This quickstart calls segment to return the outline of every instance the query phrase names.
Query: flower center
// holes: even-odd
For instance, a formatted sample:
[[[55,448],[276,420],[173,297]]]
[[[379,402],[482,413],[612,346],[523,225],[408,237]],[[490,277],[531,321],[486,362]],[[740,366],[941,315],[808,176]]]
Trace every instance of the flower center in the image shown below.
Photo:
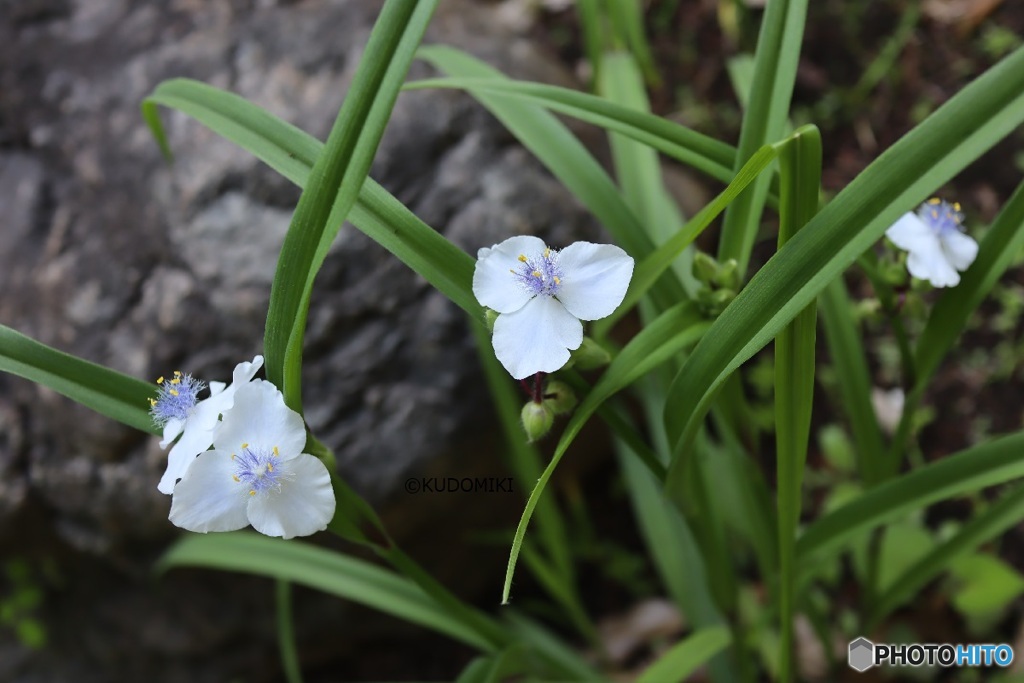
[[[179,371],[175,371],[170,381],[161,376],[157,381],[159,388],[156,399],[150,399],[150,413],[154,421],[159,427],[163,427],[166,423],[172,419],[186,420],[197,402],[197,394],[205,388],[205,383]]]
[[[252,446],[247,443],[243,443],[240,453],[232,455],[232,460],[235,466],[233,480],[246,486],[251,497],[269,490],[280,491],[281,484],[288,476],[278,461],[279,455],[279,449],[275,446],[269,450]]]
[[[522,254],[518,256],[519,267],[511,270],[517,281],[534,295],[554,296],[562,285],[562,272],[558,265],[558,252],[546,247],[542,253],[531,257]]]
[[[948,203],[937,198],[933,198],[922,204],[917,213],[920,218],[928,224],[938,236],[952,231],[959,231],[961,227],[964,217],[959,203]]]

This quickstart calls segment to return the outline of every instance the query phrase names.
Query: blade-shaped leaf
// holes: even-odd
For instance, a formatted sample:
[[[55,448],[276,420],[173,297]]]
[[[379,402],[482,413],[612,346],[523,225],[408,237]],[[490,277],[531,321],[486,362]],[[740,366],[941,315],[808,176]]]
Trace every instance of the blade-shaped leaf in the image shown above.
[[[799,232],[753,278],[712,327],[675,378],[666,405],[666,423],[676,448],[667,484],[673,491],[681,490],[682,454],[691,442],[721,382],[765,344],[882,234],[901,213],[938,185],[946,181],[1024,121],[1024,47],[989,70],[884,153]]]
[[[9,372],[47,387],[93,410],[122,423],[145,432],[156,434],[160,433],[148,412],[148,400],[156,395],[155,385],[60,351],[32,339],[8,327],[0,325],[0,371]]]
[[[642,672],[635,683],[667,683],[683,681],[699,667],[728,645],[732,641],[732,636],[727,627],[722,626],[703,629],[694,633],[672,647]]]
[[[857,498],[820,518],[810,525],[798,541],[797,550],[802,565],[808,565],[817,554],[833,550],[859,531],[871,528],[909,511],[919,509],[937,501],[972,492],[1024,476],[1024,432],[1018,432],[966,450],[921,467],[896,479],[889,480],[871,489]]]
[[[442,609],[417,586],[407,579],[368,562],[294,540],[285,541],[243,531],[205,535],[188,535],[178,542],[161,558],[158,567],[161,571],[180,566],[196,566],[249,573],[288,581],[306,586],[353,601],[437,631],[485,652],[493,652],[493,647],[486,639]]]
[[[371,164],[401,86],[437,1],[411,2],[404,0],[389,0],[384,6],[371,34],[353,81],[322,153],[315,162],[308,182],[300,198],[282,247],[271,291],[264,343],[267,379],[281,388],[288,406],[301,412],[301,364],[307,312],[314,279],[334,238],[356,201]]]
[[[592,414],[611,396],[673,356],[682,348],[695,342],[708,326],[692,302],[684,302],[668,310],[639,333],[614,359],[598,382],[577,408],[566,427],[549,464],[542,474],[531,494],[516,531],[508,564],[503,592],[503,604],[508,602],[512,578],[524,536],[535,507],[551,475],[569,446]]]

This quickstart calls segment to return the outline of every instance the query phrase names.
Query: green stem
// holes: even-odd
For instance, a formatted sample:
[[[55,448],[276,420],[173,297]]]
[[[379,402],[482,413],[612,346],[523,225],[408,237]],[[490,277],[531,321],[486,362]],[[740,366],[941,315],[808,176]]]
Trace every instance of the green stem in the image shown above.
[[[277,579],[276,584],[276,594],[277,631],[281,662],[286,681],[290,683],[302,683],[301,669],[296,647],[292,617],[291,598],[291,584],[285,580]]]

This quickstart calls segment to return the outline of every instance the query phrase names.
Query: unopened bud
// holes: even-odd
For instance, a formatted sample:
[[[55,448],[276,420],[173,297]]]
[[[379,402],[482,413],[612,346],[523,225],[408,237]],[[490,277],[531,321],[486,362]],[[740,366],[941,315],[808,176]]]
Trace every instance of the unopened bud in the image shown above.
[[[699,281],[705,284],[710,284],[717,275],[720,267],[718,263],[713,257],[706,253],[702,252],[697,252],[694,257],[692,267],[692,275]]]
[[[522,424],[529,441],[533,442],[545,436],[551,428],[554,420],[554,415],[551,409],[544,403],[536,403],[531,401],[525,404],[522,410],[521,415]]]
[[[606,366],[611,360],[611,356],[607,350],[602,347],[590,337],[585,336],[579,348],[571,352],[571,359],[574,364],[574,367],[580,370],[589,370]]]
[[[575,394],[571,387],[561,381],[553,380],[547,383],[544,394],[544,404],[548,406],[555,415],[562,415],[570,412],[574,409],[578,402]]]
[[[740,281],[740,276],[738,268],[738,263],[736,259],[731,258],[722,264],[713,279],[713,283],[723,288],[730,289],[735,291],[739,289]]]

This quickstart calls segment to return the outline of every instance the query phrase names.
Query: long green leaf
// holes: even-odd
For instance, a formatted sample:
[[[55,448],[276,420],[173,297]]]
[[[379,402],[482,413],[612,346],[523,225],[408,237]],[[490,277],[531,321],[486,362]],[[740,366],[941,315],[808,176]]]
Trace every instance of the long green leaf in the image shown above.
[[[712,627],[697,631],[675,645],[642,672],[635,683],[670,683],[683,681],[699,667],[728,645],[733,637],[726,627]]]
[[[670,309],[645,328],[616,356],[594,388],[579,405],[566,427],[549,464],[542,474],[530,496],[516,531],[507,568],[502,599],[503,604],[508,602],[513,574],[525,533],[534,510],[547,483],[565,452],[591,415],[611,396],[673,356],[686,346],[695,342],[707,327],[693,303],[685,302]]]
[[[905,602],[932,580],[948,569],[956,559],[976,549],[981,545],[1001,535],[1024,519],[1024,487],[1018,487],[972,519],[947,540],[937,545],[922,558],[903,571],[873,603],[867,621],[866,630],[870,631],[886,616]]]
[[[158,105],[179,110],[251,153],[269,166],[300,187],[304,187],[324,145],[317,139],[238,96],[199,82],[186,79],[174,79],[161,83],[143,103],[143,114],[166,155],[171,155],[157,112]],[[372,179],[367,179],[349,216],[350,223],[384,247],[473,317],[480,319],[483,311],[471,291],[473,259],[423,222]]]
[[[353,81],[322,153],[315,162],[308,182],[300,198],[282,247],[271,291],[264,343],[267,379],[281,388],[288,406],[301,412],[301,367],[306,318],[314,279],[337,232],[353,207],[368,172],[402,83],[434,9],[436,1],[387,0],[374,27]]]
[[[836,373],[839,394],[842,400],[842,407],[850,422],[854,441],[858,469],[862,480],[870,486],[880,480],[883,464],[879,461],[885,457],[886,451],[881,432],[871,401],[870,390],[870,377],[864,348],[853,314],[852,306],[842,277],[837,277],[824,290],[819,301],[819,308],[832,365]]]
[[[161,558],[157,568],[162,571],[179,566],[197,566],[262,575],[303,585],[356,602],[442,633],[484,652],[493,652],[494,648],[486,639],[442,609],[418,587],[408,580],[382,568],[361,560],[294,540],[285,541],[243,531],[205,535],[188,535],[178,542]]]
[[[779,151],[786,141],[763,147],[749,160],[724,190],[654,251],[637,265],[623,302],[612,315],[595,323],[595,334],[603,335],[627,312],[633,308],[647,292],[651,286],[732,201],[777,158]]]
[[[738,170],[762,145],[782,137],[794,86],[807,9],[808,0],[773,0],[766,8],[756,50],[752,88],[744,115],[734,168]],[[719,259],[723,261],[734,257],[739,263],[739,272],[745,275],[769,187],[769,178],[765,176],[760,179],[727,210],[723,224],[721,241],[719,247]]]
[[[416,81],[406,84],[405,89],[440,88],[451,88],[486,94],[500,95],[537,105],[622,134],[652,147],[718,180],[728,182],[734,174],[735,149],[724,143],[657,116],[620,105],[600,97],[552,85],[501,78],[451,77]]]
[[[579,140],[552,114],[537,106],[526,104],[509,97],[469,91],[484,106],[572,192],[605,226],[623,248],[635,257],[642,257],[653,251],[653,245],[641,223],[609,176]],[[446,73],[461,76],[506,79],[501,73],[483,62],[453,48],[431,46],[420,49],[419,56]],[[677,301],[684,296],[678,283],[663,280],[666,288],[674,285],[674,289],[663,292],[665,301]]]
[[[963,90],[879,157],[792,239],[753,278],[715,323],[675,378],[666,405],[666,425],[676,446],[667,484],[673,491],[681,491],[682,454],[693,438],[721,382],[768,341],[881,235],[913,202],[954,175],[1024,121],[1024,47],[1010,55]]]
[[[160,433],[148,412],[148,400],[156,395],[155,385],[60,351],[32,339],[8,327],[0,325],[0,371],[8,372],[45,386],[105,416],[142,431],[154,434]]]
[[[934,308],[915,348],[916,389],[924,386],[966,325],[968,317],[974,312],[1024,247],[1024,182],[1017,188],[981,242],[976,259],[956,287],[946,289]]]
[[[922,508],[934,502],[977,491],[985,487],[1003,483],[1024,476],[1024,432],[1019,432],[960,452],[878,485],[850,502],[820,518],[810,525],[797,544],[797,551],[802,566],[813,562],[817,556],[835,549],[860,531],[877,526],[904,513]]]
[[[775,346],[775,391],[778,533],[780,566],[779,603],[781,637],[779,678],[783,681],[794,680],[794,644],[793,623],[795,615],[796,587],[795,542],[800,516],[803,475],[807,452],[814,392],[816,307],[811,302],[777,336]],[[821,172],[821,141],[818,129],[806,125],[795,133],[790,144],[784,146],[780,161],[780,226],[778,242],[780,248],[803,228],[817,211]]]

